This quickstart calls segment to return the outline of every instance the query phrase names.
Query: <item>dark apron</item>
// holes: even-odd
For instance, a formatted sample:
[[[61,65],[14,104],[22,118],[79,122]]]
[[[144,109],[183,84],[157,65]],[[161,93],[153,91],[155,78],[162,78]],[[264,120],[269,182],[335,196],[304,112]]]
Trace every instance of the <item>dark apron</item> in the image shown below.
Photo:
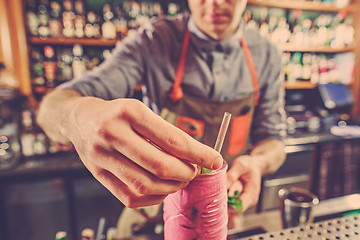
[[[214,147],[218,132],[223,118],[224,112],[228,112],[232,114],[232,118],[226,135],[221,153],[224,159],[231,165],[232,161],[238,156],[247,152],[249,143],[249,130],[250,130],[255,106],[257,105],[259,96],[258,81],[255,69],[249,49],[243,37],[240,39],[251,75],[255,92],[238,99],[222,101],[217,101],[199,98],[187,95],[182,92],[181,84],[184,72],[186,57],[189,41],[189,31],[187,31],[183,41],[182,50],[179,63],[177,67],[175,79],[172,89],[169,95],[169,99],[164,105],[161,111],[160,116],[166,120],[184,131],[197,140],[211,147]]]

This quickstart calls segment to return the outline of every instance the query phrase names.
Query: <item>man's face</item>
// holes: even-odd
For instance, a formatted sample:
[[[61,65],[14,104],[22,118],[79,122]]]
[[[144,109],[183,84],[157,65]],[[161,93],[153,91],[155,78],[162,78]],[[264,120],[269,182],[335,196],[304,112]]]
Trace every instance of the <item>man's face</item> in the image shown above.
[[[206,34],[216,40],[223,40],[231,36],[237,29],[239,25],[247,0],[188,0],[189,7],[196,25],[201,30]]]

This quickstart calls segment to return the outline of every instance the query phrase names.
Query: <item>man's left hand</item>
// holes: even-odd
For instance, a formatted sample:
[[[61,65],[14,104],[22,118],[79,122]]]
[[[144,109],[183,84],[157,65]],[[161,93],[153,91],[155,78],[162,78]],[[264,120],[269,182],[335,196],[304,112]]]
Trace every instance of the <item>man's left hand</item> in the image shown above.
[[[243,155],[235,159],[227,173],[227,181],[228,195],[233,196],[236,190],[240,192],[239,198],[242,200],[242,205],[243,207],[240,213],[245,211],[249,208],[256,205],[259,199],[261,188],[262,169],[261,165],[256,162],[256,156]],[[234,209],[229,208],[229,216],[239,212]]]

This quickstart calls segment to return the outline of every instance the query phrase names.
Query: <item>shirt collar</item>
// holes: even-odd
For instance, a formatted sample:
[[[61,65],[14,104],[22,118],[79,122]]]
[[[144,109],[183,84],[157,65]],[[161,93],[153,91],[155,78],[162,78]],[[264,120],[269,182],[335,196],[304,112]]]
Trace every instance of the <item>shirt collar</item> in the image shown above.
[[[195,47],[199,49],[203,52],[204,51],[222,51],[226,53],[228,53],[232,51],[233,50],[241,48],[240,39],[243,34],[244,24],[242,20],[241,22],[238,29],[233,36],[223,41],[217,41],[212,39],[201,31],[196,25],[191,15],[188,22],[188,30],[193,34],[189,35],[191,36],[192,43],[196,46]]]

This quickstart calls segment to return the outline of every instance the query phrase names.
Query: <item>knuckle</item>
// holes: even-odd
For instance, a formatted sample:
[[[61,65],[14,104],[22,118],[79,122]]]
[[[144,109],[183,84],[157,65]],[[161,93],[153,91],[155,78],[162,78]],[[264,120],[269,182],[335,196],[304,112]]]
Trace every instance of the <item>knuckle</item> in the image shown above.
[[[98,143],[94,142],[90,143],[89,143],[88,149],[89,147],[89,155],[95,157],[101,155],[101,147]]]
[[[154,175],[157,177],[161,179],[166,179],[168,178],[168,174],[171,169],[170,168],[166,162],[166,161],[162,162],[158,162],[155,164],[153,166]]]
[[[106,178],[106,174],[105,170],[99,168],[95,168],[97,169],[94,169],[92,173],[96,179],[97,179],[101,182]]]
[[[117,116],[121,119],[125,119],[129,121],[136,121],[139,119],[141,119],[141,117],[143,114],[143,109],[139,100],[135,99],[126,99],[119,109],[118,114]]]
[[[166,141],[168,145],[174,148],[176,148],[182,145],[182,139],[181,141],[179,136],[171,135],[169,136],[167,136]]]
[[[132,183],[133,188],[134,188],[137,193],[142,195],[146,195],[150,193],[151,193],[152,188],[152,184],[149,183],[151,182],[143,179],[135,179]]]

